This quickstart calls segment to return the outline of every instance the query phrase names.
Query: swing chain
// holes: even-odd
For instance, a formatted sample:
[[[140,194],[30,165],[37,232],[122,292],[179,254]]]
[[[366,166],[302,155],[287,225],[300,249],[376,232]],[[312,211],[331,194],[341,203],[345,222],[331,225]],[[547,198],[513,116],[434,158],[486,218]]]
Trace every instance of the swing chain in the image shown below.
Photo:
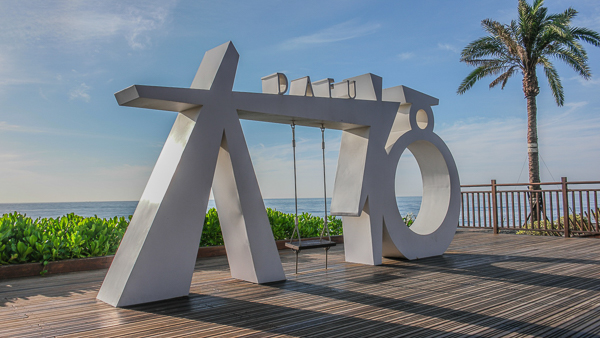
[[[296,157],[296,151],[295,128],[295,121],[292,120],[291,126],[293,139],[292,138],[293,154],[294,176],[294,182],[295,204],[295,225],[294,230],[290,239],[290,244],[293,240],[296,233],[298,236],[298,244],[300,245],[301,241],[301,237],[299,229],[298,214],[298,208],[297,185],[297,180]]]
[[[325,150],[325,142],[324,133],[325,129],[324,124],[321,124],[322,143],[323,165],[323,175],[324,197],[324,225],[320,235],[320,240],[321,242],[325,234],[328,236],[328,240],[331,241],[331,237],[330,232],[328,226],[327,203],[327,191],[326,183]]]
[[[323,228],[320,234],[319,241],[318,243],[311,243],[311,241],[306,241],[304,246],[301,242],[301,236],[299,228],[298,211],[297,177],[296,149],[295,134],[295,121],[292,120],[291,126],[292,130],[293,161],[294,169],[294,186],[295,218],[295,223],[293,232],[289,242],[285,245],[295,251],[296,259],[296,275],[298,272],[298,254],[303,249],[317,248],[321,247],[325,248],[325,254],[326,261],[325,266],[327,270],[328,265],[327,260],[328,251],[331,246],[335,246],[335,243],[331,241],[331,235],[328,227],[327,212],[326,178],[325,157],[325,144],[324,131],[325,129],[324,124],[321,124],[322,144],[323,162],[323,178],[325,211]],[[296,234],[298,237],[298,242],[294,244],[294,238]],[[324,235],[328,235],[328,241],[323,241]]]

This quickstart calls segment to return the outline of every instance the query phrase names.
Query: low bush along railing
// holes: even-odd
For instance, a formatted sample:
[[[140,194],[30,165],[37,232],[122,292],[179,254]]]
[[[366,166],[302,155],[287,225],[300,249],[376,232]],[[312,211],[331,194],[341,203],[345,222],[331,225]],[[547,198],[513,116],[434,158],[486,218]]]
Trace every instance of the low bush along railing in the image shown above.
[[[533,224],[529,222],[522,226],[521,230],[517,230],[516,234],[551,236],[555,236],[562,237],[564,234],[564,229],[565,221],[564,217],[560,217],[559,220],[555,220],[552,222],[548,220],[544,221],[534,221]],[[569,226],[570,232],[587,231],[593,231],[596,223],[584,216],[577,214],[569,214]],[[596,212],[592,211],[592,214],[597,221],[600,217],[600,208]]]
[[[117,217],[104,219],[96,217],[86,217],[78,216],[72,213],[58,218],[43,218],[33,219],[16,212],[9,214],[4,214],[0,219],[0,265],[39,262],[45,265],[50,261],[78,258],[83,258],[110,255],[115,253],[132,217]],[[267,208],[267,214],[276,240],[286,240],[291,236],[294,228],[294,215]],[[218,216],[216,209],[212,208],[206,214],[200,246],[208,246],[223,245],[223,241]],[[299,217],[302,238],[318,237],[323,227],[323,219],[303,212]],[[342,220],[328,215],[328,224],[331,235],[342,235]],[[410,226],[416,217],[410,214],[405,217],[405,222]]]

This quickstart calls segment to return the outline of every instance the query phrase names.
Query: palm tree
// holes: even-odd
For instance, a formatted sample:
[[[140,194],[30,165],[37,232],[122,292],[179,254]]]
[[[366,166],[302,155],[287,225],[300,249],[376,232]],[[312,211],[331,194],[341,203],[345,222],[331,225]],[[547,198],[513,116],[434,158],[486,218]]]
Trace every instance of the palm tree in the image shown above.
[[[591,77],[587,54],[580,41],[600,47],[600,34],[590,29],[570,26],[571,21],[577,14],[576,9],[570,8],[559,14],[547,14],[547,7],[542,7],[544,0],[535,0],[531,6],[524,0],[518,0],[518,20],[514,20],[508,25],[489,19],[482,20],[482,26],[489,35],[473,41],[461,51],[461,61],[476,67],[460,84],[457,93],[462,95],[479,80],[487,76],[497,77],[488,85],[492,88],[500,84],[503,90],[509,78],[519,73],[523,75],[523,90],[527,103],[528,130],[527,136],[529,159],[529,183],[540,183],[537,138],[537,114],[536,97],[540,92],[536,70],[539,65],[543,70],[558,107],[564,105],[564,93],[560,78],[550,59],[562,60],[586,80]],[[531,185],[530,189],[539,191],[540,185]]]

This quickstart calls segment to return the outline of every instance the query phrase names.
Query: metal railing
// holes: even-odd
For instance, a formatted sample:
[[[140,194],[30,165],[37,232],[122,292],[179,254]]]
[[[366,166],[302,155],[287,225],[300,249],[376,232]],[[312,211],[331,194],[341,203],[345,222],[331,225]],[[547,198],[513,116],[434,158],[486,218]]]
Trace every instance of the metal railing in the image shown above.
[[[581,236],[600,235],[599,223],[600,213],[598,198],[600,190],[600,181],[588,181],[568,182],[566,177],[562,177],[561,182],[527,183],[517,183],[499,184],[493,179],[490,184],[462,185],[461,190],[462,203],[459,221],[459,227],[472,228],[488,228],[497,233],[502,230],[510,230],[525,233],[537,234],[544,233],[551,235],[568,237],[572,236]]]

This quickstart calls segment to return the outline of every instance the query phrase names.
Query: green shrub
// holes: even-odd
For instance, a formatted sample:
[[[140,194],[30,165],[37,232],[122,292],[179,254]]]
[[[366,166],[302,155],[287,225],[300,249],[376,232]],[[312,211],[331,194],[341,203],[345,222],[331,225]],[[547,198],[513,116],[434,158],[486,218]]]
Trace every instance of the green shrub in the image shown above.
[[[10,214],[4,214],[0,219],[0,265],[33,262],[38,262],[46,264],[50,261],[110,255],[115,253],[132,217],[118,217],[103,219],[96,217],[86,217],[78,216],[72,213],[58,218],[42,218],[34,219],[15,212]],[[267,214],[275,240],[285,240],[290,238],[294,229],[294,214],[286,214],[271,208],[267,208]],[[201,239],[200,246],[208,246],[223,245],[223,239],[217,212],[215,208],[211,208],[206,215]],[[299,217],[299,227],[302,238],[319,237],[323,228],[323,219],[308,213],[302,213]],[[331,235],[342,235],[343,229],[341,219],[328,215],[328,225]],[[414,217],[410,212],[404,219],[409,227],[414,221]]]
[[[560,221],[556,219],[554,222],[546,221],[537,221],[530,223],[525,224],[525,228],[529,230],[520,230],[515,233],[518,234],[532,235],[545,236],[556,236],[561,237],[564,233],[564,217],[560,217]],[[574,231],[584,229],[587,227],[588,219],[579,215],[574,215],[570,214],[569,217],[569,230]],[[536,231],[532,229],[539,229],[556,230],[554,231]]]
[[[15,212],[11,214],[5,214],[0,219],[0,264],[8,264],[32,262],[40,262],[45,264],[50,261],[109,255],[115,253],[129,223],[124,217],[108,219],[101,219],[97,217],[90,217],[86,218],[72,214],[56,218],[39,218],[35,220]]]
[[[267,214],[273,233],[275,240],[281,240],[288,239],[291,237],[294,227],[294,214],[286,214],[271,208],[266,208]]]
[[[294,229],[294,214],[287,214],[270,208],[266,208],[267,214],[275,240],[285,240],[290,238]],[[207,213],[204,224],[200,246],[224,245],[217,212],[215,208],[211,208]],[[302,213],[299,217],[299,226],[302,238],[315,237],[319,237],[323,228],[323,219],[317,216],[313,216],[308,213]],[[331,235],[342,235],[342,224],[341,220],[332,216],[328,216],[328,225]]]
[[[415,222],[416,218],[416,217],[412,212],[408,212],[403,218],[403,220],[408,227],[409,227]]]
[[[215,208],[210,208],[206,214],[201,238],[200,247],[211,246],[222,245],[224,244],[217,212]]]

